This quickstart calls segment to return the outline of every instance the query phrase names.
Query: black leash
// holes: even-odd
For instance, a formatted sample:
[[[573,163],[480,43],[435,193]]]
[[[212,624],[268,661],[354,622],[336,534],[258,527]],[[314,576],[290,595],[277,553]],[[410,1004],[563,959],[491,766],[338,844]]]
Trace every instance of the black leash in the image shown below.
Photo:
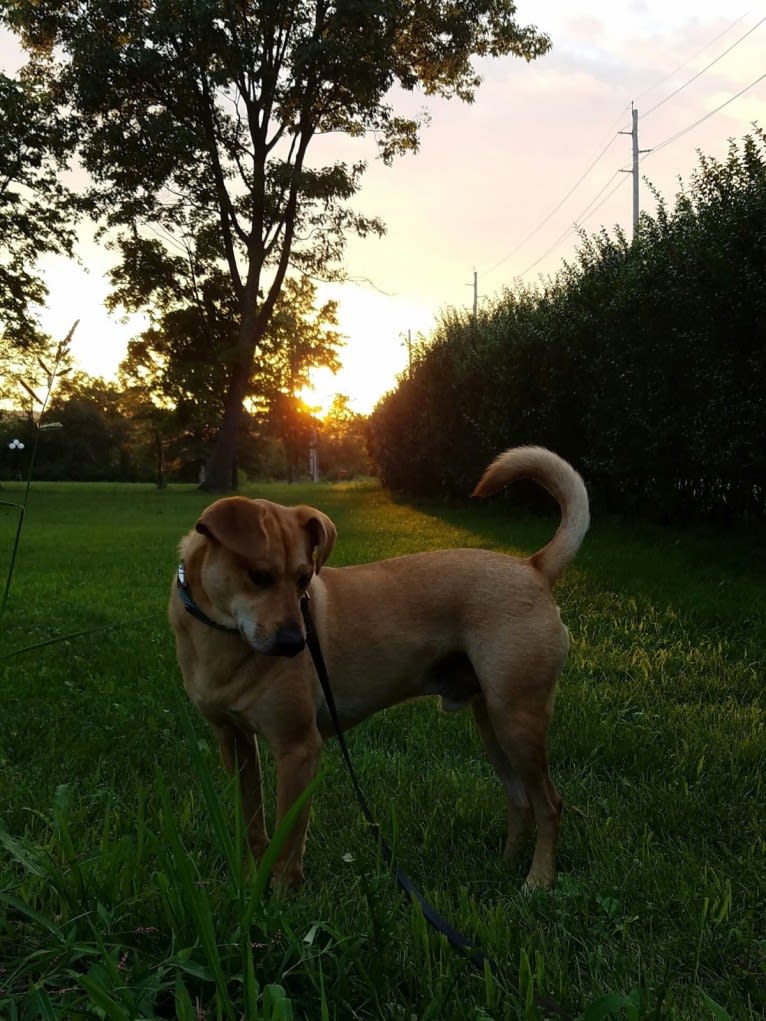
[[[381,835],[379,825],[375,820],[357,778],[342,730],[330,684],[329,677],[311,612],[309,594],[305,593],[301,600],[301,608],[307,635],[307,643],[342,752],[343,757],[363,814],[375,839],[380,845],[384,859],[392,868],[400,887],[417,901],[423,915],[432,927],[446,937],[451,945],[466,956],[477,969],[483,972],[487,965],[492,972],[496,970],[492,961],[465,936],[454,928],[424,897],[407,874],[398,864],[389,845]]]

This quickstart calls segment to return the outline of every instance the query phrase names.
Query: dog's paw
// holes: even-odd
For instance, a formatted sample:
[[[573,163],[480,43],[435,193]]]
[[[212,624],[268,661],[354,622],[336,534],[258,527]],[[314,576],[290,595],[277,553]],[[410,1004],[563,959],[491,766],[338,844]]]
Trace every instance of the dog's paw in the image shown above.
[[[555,885],[555,873],[541,873],[530,871],[525,880],[522,889],[525,894],[532,894],[538,891],[552,890]]]
[[[277,863],[271,877],[270,884],[272,892],[279,897],[288,897],[292,896],[298,892],[303,882],[303,871],[302,866],[296,866],[292,863],[285,866]]]

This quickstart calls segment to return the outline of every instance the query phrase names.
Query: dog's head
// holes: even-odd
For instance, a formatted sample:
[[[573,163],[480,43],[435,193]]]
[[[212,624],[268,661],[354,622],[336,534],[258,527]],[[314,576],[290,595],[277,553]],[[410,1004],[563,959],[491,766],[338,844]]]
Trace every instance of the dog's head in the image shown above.
[[[218,500],[206,509],[194,527],[207,541],[201,569],[202,586],[209,600],[218,608],[234,618],[243,637],[256,651],[269,655],[292,656],[303,650],[306,641],[300,608],[300,598],[329,556],[336,538],[336,528],[326,514],[307,506],[286,507],[268,501],[234,496]]]

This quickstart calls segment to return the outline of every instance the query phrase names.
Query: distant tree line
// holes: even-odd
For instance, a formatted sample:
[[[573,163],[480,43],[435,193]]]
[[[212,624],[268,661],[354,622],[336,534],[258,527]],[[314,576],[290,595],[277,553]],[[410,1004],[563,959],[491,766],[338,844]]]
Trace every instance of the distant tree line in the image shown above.
[[[154,404],[139,387],[124,387],[79,373],[61,377],[45,413],[46,428],[38,435],[37,413],[40,403],[29,394],[25,407],[0,409],[0,482],[26,477],[32,452],[38,439],[33,476],[36,481],[100,481],[155,482],[162,487],[169,482],[198,483],[209,439],[209,429],[193,418],[181,419],[175,409]],[[315,445],[321,477],[334,480],[369,474],[372,470],[366,446],[366,419],[352,410],[346,397],[338,397],[330,411],[320,422],[303,402],[287,393],[270,403],[249,406],[241,421],[238,467],[239,480],[300,479],[309,475],[309,449]]]
[[[423,495],[469,493],[487,460],[509,445],[546,444],[571,461],[587,479],[594,503],[607,509],[672,520],[709,515],[732,519],[765,515],[766,507],[766,137],[758,126],[741,143],[731,142],[724,161],[703,157],[671,210],[659,196],[656,216],[641,216],[637,238],[631,242],[618,230],[582,237],[576,259],[540,288],[514,287],[474,317],[454,310],[443,316],[430,343],[417,347],[410,372],[376,410],[370,422],[371,450],[385,485]]]

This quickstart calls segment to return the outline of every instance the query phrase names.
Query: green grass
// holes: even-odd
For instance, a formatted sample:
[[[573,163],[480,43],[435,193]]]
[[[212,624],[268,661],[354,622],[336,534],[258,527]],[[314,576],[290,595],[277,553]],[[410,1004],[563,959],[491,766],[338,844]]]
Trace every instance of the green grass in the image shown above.
[[[479,750],[469,714],[443,716],[428,702],[409,704],[379,715],[351,733],[349,743],[362,784],[405,868],[445,917],[477,940],[498,965],[496,974],[479,975],[428,929],[380,862],[353,800],[336,743],[326,747],[309,838],[306,887],[288,902],[267,894],[264,874],[242,872],[236,801],[204,725],[184,703],[165,611],[179,538],[208,500],[192,487],[34,485],[2,632],[0,677],[0,1019],[180,1018],[435,1021],[526,1018],[755,1019],[766,1009],[766,906],[763,665],[766,648],[765,565],[753,537],[597,521],[557,592],[574,644],[559,690],[551,738],[552,772],[568,806],[562,828],[559,884],[552,894],[521,895],[524,867],[509,872],[499,859],[504,823],[499,785]],[[400,503],[373,485],[264,487],[247,491],[285,502],[314,502],[335,518],[340,534],[331,563],[342,564],[440,546],[475,545],[530,551],[548,541],[555,519],[527,519],[500,505],[451,506]],[[8,555],[17,523],[13,509],[1,507],[0,554]],[[14,655],[13,651],[80,631],[90,634]],[[0,499],[20,499],[22,488],[5,484]]]

